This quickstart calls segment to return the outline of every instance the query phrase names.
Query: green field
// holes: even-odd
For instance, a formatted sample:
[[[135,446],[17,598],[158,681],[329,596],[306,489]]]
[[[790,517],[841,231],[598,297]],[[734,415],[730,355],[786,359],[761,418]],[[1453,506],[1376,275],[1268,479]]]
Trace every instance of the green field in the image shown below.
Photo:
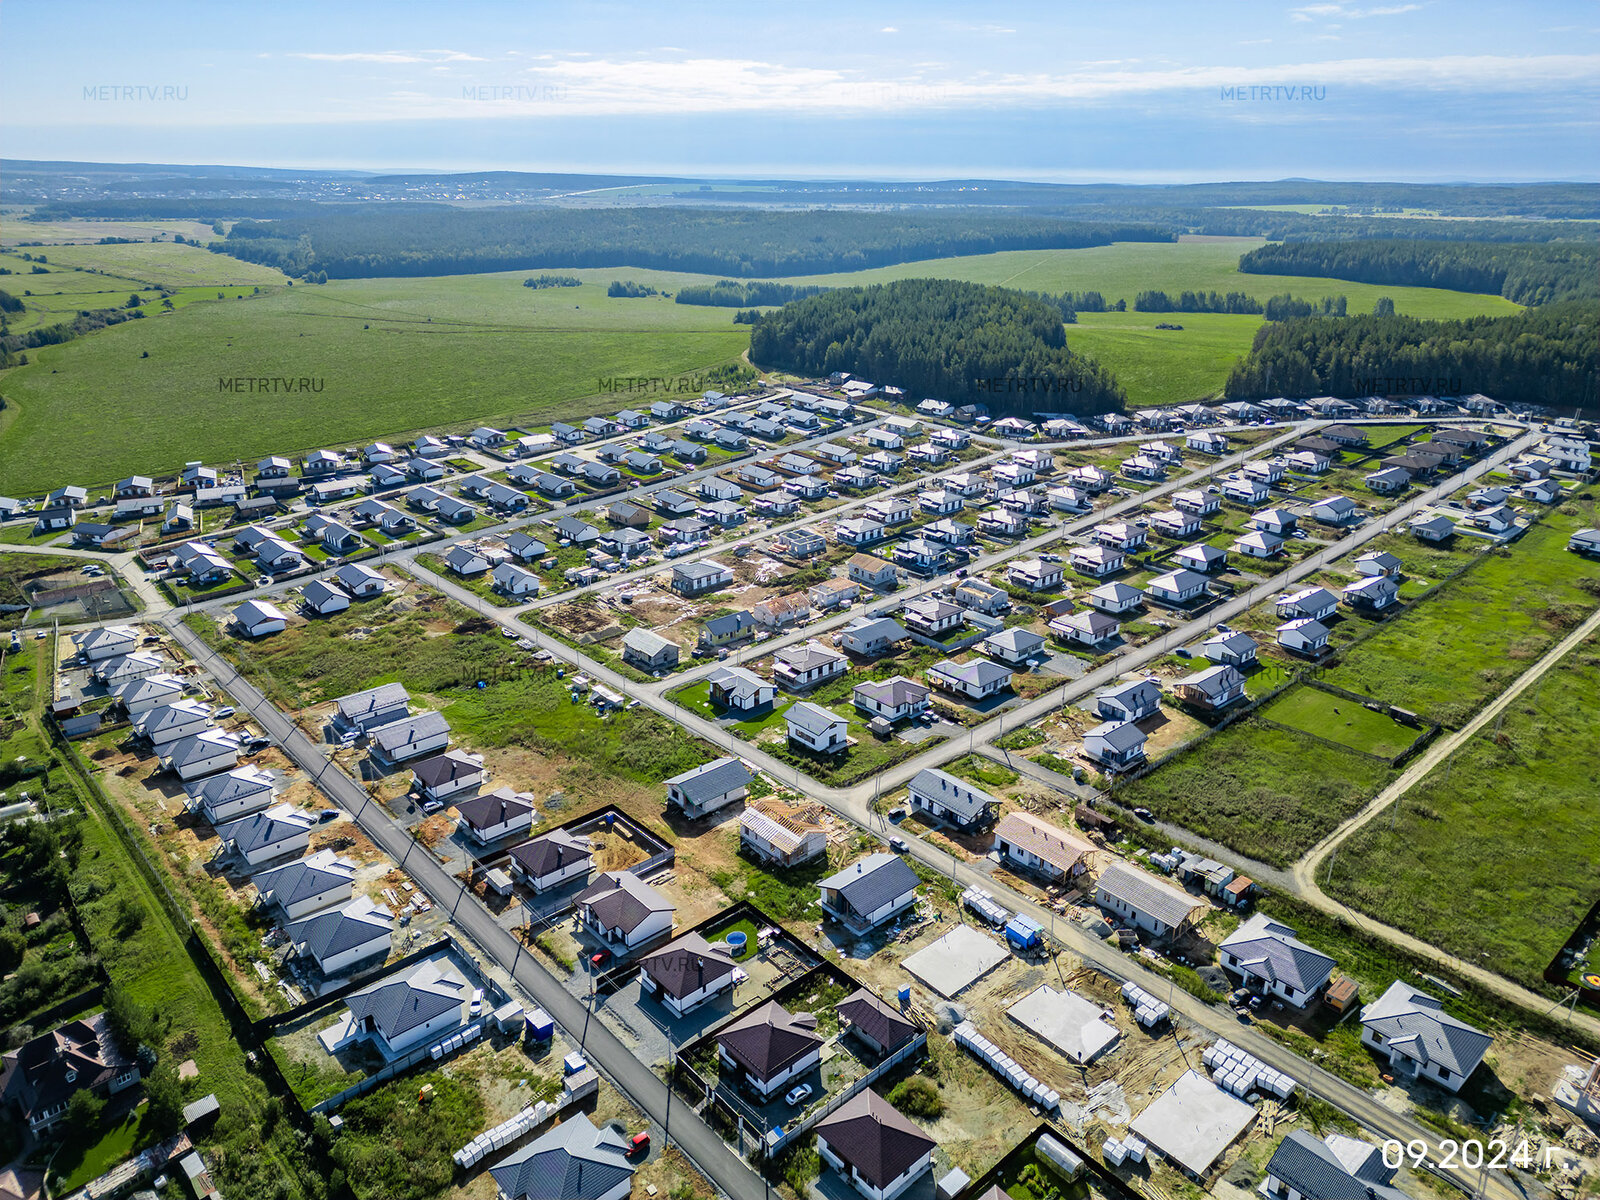
[[[606,283],[626,277],[668,293],[711,276],[628,268],[576,269],[583,287],[542,290],[522,288],[523,272],[414,279],[370,279],[281,287],[278,272],[173,243],[44,247],[51,274],[5,276],[0,286],[37,291],[15,328],[60,320],[81,309],[120,305],[139,285],[177,287],[176,309],[30,354],[31,365],[8,371],[0,382],[9,405],[0,412],[0,473],[10,493],[37,491],[66,482],[103,483],[132,472],[160,473],[194,459],[220,463],[482,422],[543,424],[636,404],[645,396],[605,388],[600,381],[620,376],[682,378],[685,391],[699,392],[697,374],[739,358],[749,342],[727,309],[677,305],[666,295],[642,299],[607,298]],[[954,278],[1042,291],[1095,289],[1130,302],[1144,288],[1240,290],[1255,296],[1345,294],[1353,311],[1368,311],[1378,295],[1389,295],[1400,312],[1432,318],[1511,313],[1517,307],[1498,297],[1320,279],[1238,274],[1236,261],[1260,239],[1190,239],[1177,243],[1129,243],[1079,250],[1002,252],[791,280],[841,286],[914,277]],[[1074,349],[1103,360],[1122,379],[1134,406],[1183,402],[1217,395],[1234,360],[1248,351],[1260,318],[1209,314],[1126,313],[1084,314],[1067,338]],[[218,382],[235,376],[319,379],[319,392],[231,395]],[[1,257],[15,269],[27,267],[13,251]],[[1183,330],[1155,331],[1158,320],[1181,324]]]
[[[1561,506],[1509,547],[1491,550],[1473,570],[1381,628],[1350,651],[1324,677],[1328,683],[1419,713],[1426,719],[1453,727],[1463,723],[1595,608],[1600,590],[1600,567],[1569,552],[1565,546],[1572,530],[1594,524],[1593,500],[1578,498]]]
[[[1246,855],[1275,866],[1288,866],[1385,786],[1393,774],[1386,765],[1370,757],[1323,744],[1289,731],[1274,729],[1246,719],[1164,763],[1158,770],[1117,790],[1116,799],[1125,806],[1148,806],[1156,817],[1222,843]]]
[[[675,305],[669,300],[608,299],[602,282],[552,293],[521,287],[521,273],[418,280],[373,280],[295,286],[240,300],[200,303],[30,353],[32,364],[7,372],[1,384],[9,406],[0,412],[0,472],[9,493],[26,495],[72,480],[101,484],[130,472],[161,473],[195,459],[224,462],[377,438],[399,440],[419,430],[536,418],[541,423],[639,404],[641,393],[604,393],[599,381],[617,376],[682,377],[694,395],[708,386],[695,378],[712,366],[734,362],[747,346],[747,335],[726,310]],[[320,390],[285,394],[239,394],[223,391],[220,380],[238,377],[316,378]],[[603,280],[615,272],[589,272]]]
[[[1351,749],[1385,759],[1395,758],[1410,746],[1421,731],[1401,724],[1384,712],[1375,712],[1356,702],[1303,684],[1287,691],[1259,711],[1261,717],[1341,744]]]
[[[1343,843],[1327,891],[1350,906],[1424,939],[1463,960],[1537,988],[1544,969],[1593,904],[1600,889],[1600,823],[1594,819],[1594,801],[1600,790],[1600,723],[1593,699],[1600,691],[1600,644],[1591,638],[1507,709],[1504,719],[1477,734],[1401,799],[1396,816],[1382,815]]]
[[[215,239],[217,235],[210,224],[189,220],[76,219],[57,221],[31,221],[8,214],[0,217],[0,245],[11,247],[21,242],[42,242],[51,245],[66,242],[94,242],[103,237],[144,238],[178,236],[205,241]]]

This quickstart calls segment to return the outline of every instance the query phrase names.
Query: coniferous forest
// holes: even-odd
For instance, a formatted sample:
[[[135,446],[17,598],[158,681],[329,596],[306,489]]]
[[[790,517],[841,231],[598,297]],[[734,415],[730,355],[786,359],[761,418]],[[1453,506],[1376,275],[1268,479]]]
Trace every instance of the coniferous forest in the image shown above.
[[[757,366],[813,376],[843,371],[903,387],[911,396],[984,403],[996,414],[1045,411],[1090,414],[1121,409],[1127,397],[1112,375],[1097,363],[1069,350],[1061,314],[1055,306],[1017,291],[951,280],[912,279],[860,288],[842,288],[795,302],[762,317],[752,327],[751,358]]]
[[[1339,320],[1307,318],[1266,325],[1257,334],[1250,357],[1232,370],[1224,392],[1231,399],[1325,395],[1345,397],[1413,390],[1403,386],[1385,386],[1386,381],[1432,380],[1445,382],[1421,390],[1481,392],[1509,405],[1533,404],[1594,410],[1600,385],[1600,353],[1597,349],[1594,306],[1566,301],[1510,316],[1431,321],[1396,315],[1361,315]]]

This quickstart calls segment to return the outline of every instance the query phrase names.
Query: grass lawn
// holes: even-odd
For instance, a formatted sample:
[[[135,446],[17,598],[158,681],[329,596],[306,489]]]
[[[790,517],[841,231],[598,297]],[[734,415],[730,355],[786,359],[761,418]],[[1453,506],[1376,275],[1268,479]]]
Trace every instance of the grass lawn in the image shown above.
[[[1508,708],[1505,718],[1468,741],[1402,799],[1392,824],[1387,815],[1370,823],[1343,845],[1326,889],[1343,902],[1431,942],[1454,955],[1536,988],[1545,967],[1600,895],[1600,823],[1594,819],[1594,799],[1600,792],[1600,717],[1593,700],[1600,691],[1600,643],[1591,638]]]
[[[753,922],[748,919],[743,919],[724,926],[720,926],[710,933],[704,935],[707,941],[714,943],[725,940],[728,934],[734,932],[741,932],[745,934],[747,939],[744,950],[740,957],[748,954],[755,949],[758,943],[758,932]]]
[[[1263,718],[1338,742],[1352,749],[1385,759],[1392,759],[1410,746],[1421,731],[1403,725],[1384,712],[1374,712],[1361,704],[1302,684],[1287,691],[1259,712]]]
[[[839,870],[838,862],[830,864],[827,854],[789,869],[768,868],[739,853],[735,858],[736,870],[715,870],[709,873],[710,880],[732,900],[747,900],[768,915],[781,920],[800,920],[815,906],[818,897],[817,882]],[[737,844],[737,834],[731,839]]]
[[[1389,781],[1390,769],[1370,757],[1324,745],[1293,732],[1265,727],[1247,718],[1173,758],[1152,773],[1119,789],[1116,797],[1124,806],[1147,806],[1158,817],[1277,867],[1291,864],[1342,820],[1354,814]]]
[[[136,1110],[127,1114],[119,1123],[105,1130],[97,1141],[87,1146],[63,1146],[52,1160],[52,1169],[64,1175],[58,1190],[69,1193],[98,1177],[136,1152],[160,1140],[156,1132],[143,1121],[141,1112]]]
[[[1569,534],[1593,520],[1592,505],[1582,501],[1565,503],[1511,546],[1486,551],[1489,557],[1469,573],[1389,623],[1349,652],[1324,677],[1330,683],[1419,713],[1452,728],[1461,725],[1595,608],[1600,590],[1600,566],[1566,551]]]
[[[590,703],[573,703],[565,681],[557,677],[553,666],[499,679],[485,688],[459,687],[438,694],[441,710],[461,743],[493,748],[511,745],[582,760],[593,772],[651,784],[698,766],[714,757],[705,746],[673,723],[643,707],[599,717]]]

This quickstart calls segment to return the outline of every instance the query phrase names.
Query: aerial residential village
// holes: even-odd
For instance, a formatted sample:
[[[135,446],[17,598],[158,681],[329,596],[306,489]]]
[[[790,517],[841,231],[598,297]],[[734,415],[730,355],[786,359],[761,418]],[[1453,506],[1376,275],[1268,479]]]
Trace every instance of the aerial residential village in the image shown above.
[[[1503,1035],[1457,973],[1396,969],[1384,955],[1349,956],[1269,903],[1294,861],[1192,835],[1139,785],[1283,695],[1346,703],[1396,732],[1384,766],[1418,753],[1440,728],[1415,712],[1320,682],[1325,665],[1426,605],[1447,576],[1553,529],[1578,576],[1596,578],[1595,430],[1509,412],[1485,396],[1190,405],[1089,419],[1003,417],[841,375],[807,384],[657,401],[572,425],[473,431],[215,465],[0,501],[9,544],[72,560],[30,580],[7,653],[47,644],[50,717],[197,923],[255,1037],[254,1068],[309,1122],[377,1088],[438,1067],[482,1093],[483,1126],[473,1141],[439,1148],[464,1196],[585,1200],[710,1194],[990,1200],[1039,1175],[1114,1200],[1225,1191],[1310,1200],[1511,1194],[1522,1186],[1441,1153],[1441,1139],[1502,1138],[1533,1195],[1577,1196],[1600,1165],[1600,1065],[1543,1026]],[[5,1055],[0,1097],[23,1137],[47,1138],[79,1089],[134,1096],[142,1074],[96,1016],[43,1025]],[[68,1189],[87,1200],[162,1178],[214,1195],[203,1158],[182,1133]],[[205,1072],[188,1059],[185,1123],[218,1119]],[[31,1185],[0,1176],[0,1197]]]

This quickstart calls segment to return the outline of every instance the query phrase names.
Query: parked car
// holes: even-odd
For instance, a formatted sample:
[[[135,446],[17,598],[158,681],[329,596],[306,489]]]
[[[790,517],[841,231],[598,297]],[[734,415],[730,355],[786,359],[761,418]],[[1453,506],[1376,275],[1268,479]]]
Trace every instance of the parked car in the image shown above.
[[[336,819],[341,816],[340,810],[336,808],[325,808],[319,812],[319,822],[324,822]]]
[[[606,948],[602,948],[591,956],[590,962],[592,967],[596,969],[602,968],[612,960],[613,956],[612,952]]]
[[[890,847],[894,852],[903,854],[908,852],[909,848],[905,839],[898,837],[894,837],[890,839]]]
[[[650,1134],[646,1132],[637,1133],[630,1141],[626,1153],[626,1157],[640,1157],[648,1154],[651,1142]]]
[[[1155,819],[1150,809],[1141,806],[1133,809],[1134,815],[1147,822],[1153,823]]]
[[[810,1084],[802,1084],[789,1091],[785,1096],[785,1102],[790,1105],[796,1105],[800,1104],[810,1097],[813,1091]]]
[[[431,815],[440,812],[444,807],[443,802],[435,799],[426,800],[420,808],[424,815]]]
[[[216,719],[224,719],[235,715],[236,709],[232,706],[224,706],[215,710],[212,715]]]
[[[475,1018],[480,1015],[483,1007],[483,1000],[484,994],[483,989],[480,988],[475,990],[472,996],[469,1008],[469,1018]]]

